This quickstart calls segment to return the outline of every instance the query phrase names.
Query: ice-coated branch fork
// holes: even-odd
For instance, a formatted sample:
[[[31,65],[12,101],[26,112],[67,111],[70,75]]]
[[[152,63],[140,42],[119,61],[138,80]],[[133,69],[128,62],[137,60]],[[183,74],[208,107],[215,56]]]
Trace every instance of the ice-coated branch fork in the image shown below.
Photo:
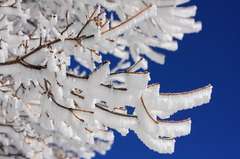
[[[158,47],[170,50],[177,50],[177,42],[173,41],[173,37],[181,39],[184,33],[198,32],[201,28],[201,23],[195,22],[191,17],[195,15],[196,7],[175,7],[188,1],[173,1],[156,0],[151,2],[134,0],[127,4],[122,1],[111,1],[100,0],[98,6],[92,1],[62,1],[46,0],[34,1],[7,0],[0,2],[0,156],[10,158],[18,155],[27,158],[69,158],[73,157],[90,158],[94,157],[94,151],[104,154],[110,149],[114,140],[113,128],[124,136],[131,130],[135,132],[141,141],[151,149],[160,153],[174,153],[175,138],[189,134],[191,129],[191,122],[190,118],[178,121],[171,121],[161,120],[166,118],[180,110],[192,108],[209,102],[212,90],[211,84],[193,91],[178,93],[160,93],[160,83],[149,85],[150,75],[149,71],[137,71],[141,69],[147,69],[147,61],[139,54],[144,54],[154,61],[163,64],[165,56],[150,47]],[[68,68],[71,64],[72,57],[81,65],[90,70],[90,74],[79,74],[76,69],[72,70]],[[120,58],[120,62],[111,70],[109,60],[102,61],[102,56],[105,52]],[[104,9],[108,11],[115,10],[120,21],[116,22],[115,17],[107,18]],[[132,107],[135,111],[130,114],[126,106]],[[135,63],[128,62],[130,54]],[[103,8],[100,4],[104,4]]]

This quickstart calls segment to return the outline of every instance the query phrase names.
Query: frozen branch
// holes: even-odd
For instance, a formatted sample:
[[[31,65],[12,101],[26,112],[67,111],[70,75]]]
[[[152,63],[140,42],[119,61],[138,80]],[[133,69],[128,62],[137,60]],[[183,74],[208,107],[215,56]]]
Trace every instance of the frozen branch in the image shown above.
[[[110,149],[114,139],[113,129],[119,132],[125,137],[131,129],[135,132],[143,143],[151,149],[160,153],[174,153],[175,138],[181,136],[190,134],[191,128],[191,120],[170,121],[162,120],[180,110],[192,108],[209,102],[212,90],[211,84],[193,91],[178,93],[160,93],[160,84],[148,85],[150,78],[150,72],[137,70],[142,69],[147,70],[147,60],[140,56],[145,55],[154,61],[163,65],[165,56],[151,48],[157,47],[173,51],[178,50],[177,42],[173,38],[182,39],[185,33],[199,32],[201,28],[201,22],[195,22],[193,18],[196,12],[196,7],[176,7],[186,2],[177,0],[167,1],[162,0],[146,1],[133,0],[128,3],[113,1],[100,0],[97,6],[94,1],[65,1],[45,0],[35,1],[5,0],[0,3],[0,156],[11,158],[15,157],[28,158],[69,158],[73,157],[90,158],[94,156],[94,151],[104,154]],[[77,73],[76,69],[70,71],[71,58],[75,58],[78,64],[90,70],[89,75]],[[102,55],[107,53],[120,58],[120,62],[111,65],[115,69],[110,69],[110,60],[102,61]],[[110,17],[105,11],[116,11],[117,16]],[[135,111],[130,114],[127,107],[132,107]],[[132,57],[135,63],[131,64],[128,57]]]

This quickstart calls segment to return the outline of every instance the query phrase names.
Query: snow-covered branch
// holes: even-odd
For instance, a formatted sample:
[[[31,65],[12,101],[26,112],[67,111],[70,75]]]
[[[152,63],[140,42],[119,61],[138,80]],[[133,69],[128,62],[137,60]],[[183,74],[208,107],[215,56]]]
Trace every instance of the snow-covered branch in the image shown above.
[[[147,1],[134,0],[129,2],[100,0],[97,6],[95,1],[85,0],[81,1],[29,0],[6,0],[0,2],[0,156],[11,158],[17,156],[28,158],[66,158],[75,157],[90,158],[94,157],[94,151],[104,154],[110,149],[114,139],[113,131],[107,127],[113,128],[124,136],[128,134],[129,130],[133,130],[143,142],[151,149],[160,153],[174,153],[175,137],[189,135],[191,128],[191,120],[187,119],[179,121],[167,121],[163,120],[179,110],[188,109],[209,102],[213,86],[209,85],[193,91],[181,93],[160,93],[160,84],[148,85],[151,74],[147,71],[142,72],[138,69],[147,69],[147,61],[139,54],[144,54],[154,61],[163,64],[165,56],[151,48],[156,47],[172,50],[177,50],[177,42],[173,38],[182,39],[184,34],[201,31],[201,23],[196,21],[191,17],[195,15],[196,7],[176,7],[188,0],[177,0],[167,1],[163,0]],[[73,58],[92,73],[88,74],[79,74],[76,70],[70,70],[71,58]],[[108,53],[121,59],[117,65],[112,64],[115,68],[111,70],[109,60],[102,62],[102,55]],[[126,106],[134,108],[134,113],[129,113]],[[130,54],[135,63],[130,65],[129,56]]]

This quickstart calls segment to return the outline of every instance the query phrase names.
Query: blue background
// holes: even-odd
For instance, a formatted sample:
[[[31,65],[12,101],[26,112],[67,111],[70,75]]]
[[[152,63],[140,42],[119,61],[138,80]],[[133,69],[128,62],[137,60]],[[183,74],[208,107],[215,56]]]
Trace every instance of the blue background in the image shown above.
[[[175,151],[173,154],[160,154],[151,150],[142,143],[132,131],[126,137],[122,137],[119,133],[115,132],[115,141],[110,151],[104,156],[97,154],[95,158],[102,158],[109,159],[138,158],[145,159],[149,158],[176,159],[201,159],[205,158],[210,159],[217,159],[221,158],[226,159],[240,159],[240,139],[239,135],[240,131],[240,115],[239,111],[240,103],[240,65],[239,61],[240,57],[240,43],[239,38],[240,34],[239,19],[239,15],[240,1],[236,0],[229,1],[223,0],[213,1],[215,0],[191,0],[186,6],[195,5],[198,7],[197,13],[195,20],[201,21],[203,25],[201,33],[185,35],[183,40],[178,42],[180,47],[176,52],[171,52],[164,50],[158,50],[166,55],[166,60],[164,65],[159,65],[149,60],[149,71],[151,76],[151,80],[149,84],[159,82],[161,85],[160,91],[164,93],[173,92],[171,93],[188,91],[202,87],[208,84],[213,84],[213,91],[210,103],[191,109],[178,112],[169,119],[179,120],[191,117],[192,121],[192,130],[190,135],[176,138]]]

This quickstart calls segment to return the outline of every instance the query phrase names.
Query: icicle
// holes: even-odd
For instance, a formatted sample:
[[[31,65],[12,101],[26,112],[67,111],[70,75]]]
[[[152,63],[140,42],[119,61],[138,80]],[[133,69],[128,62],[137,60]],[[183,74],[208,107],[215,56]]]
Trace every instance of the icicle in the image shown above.
[[[105,25],[100,29],[103,31],[105,31],[109,29],[109,27],[110,23],[109,25],[110,21],[107,21]]]
[[[53,14],[51,18],[51,25],[52,27],[56,25],[57,23],[57,18],[58,20],[57,14]]]
[[[100,40],[101,36],[100,26],[97,26],[96,30],[95,28],[94,37],[96,42]]]
[[[8,46],[7,42],[6,42],[2,40],[0,40],[0,63],[4,63],[7,58],[8,58]]]
[[[40,117],[39,120],[41,127],[49,130],[54,130],[54,126],[52,120],[47,116],[45,112],[42,112]]]
[[[102,83],[105,79],[110,73],[109,67],[110,63],[109,61],[105,61],[102,65],[97,68],[96,69],[96,70],[91,73],[89,77],[87,82],[88,84],[88,86],[94,87]]]
[[[66,80],[66,64],[64,63],[62,63],[60,68],[58,72],[57,73],[57,78],[58,82],[62,83],[63,82]]]
[[[0,63],[4,63],[5,62],[5,58],[4,53],[0,48]]]
[[[57,72],[58,68],[57,70],[57,65],[55,55],[52,53],[51,53],[48,58],[48,60],[47,67],[50,72]]]

